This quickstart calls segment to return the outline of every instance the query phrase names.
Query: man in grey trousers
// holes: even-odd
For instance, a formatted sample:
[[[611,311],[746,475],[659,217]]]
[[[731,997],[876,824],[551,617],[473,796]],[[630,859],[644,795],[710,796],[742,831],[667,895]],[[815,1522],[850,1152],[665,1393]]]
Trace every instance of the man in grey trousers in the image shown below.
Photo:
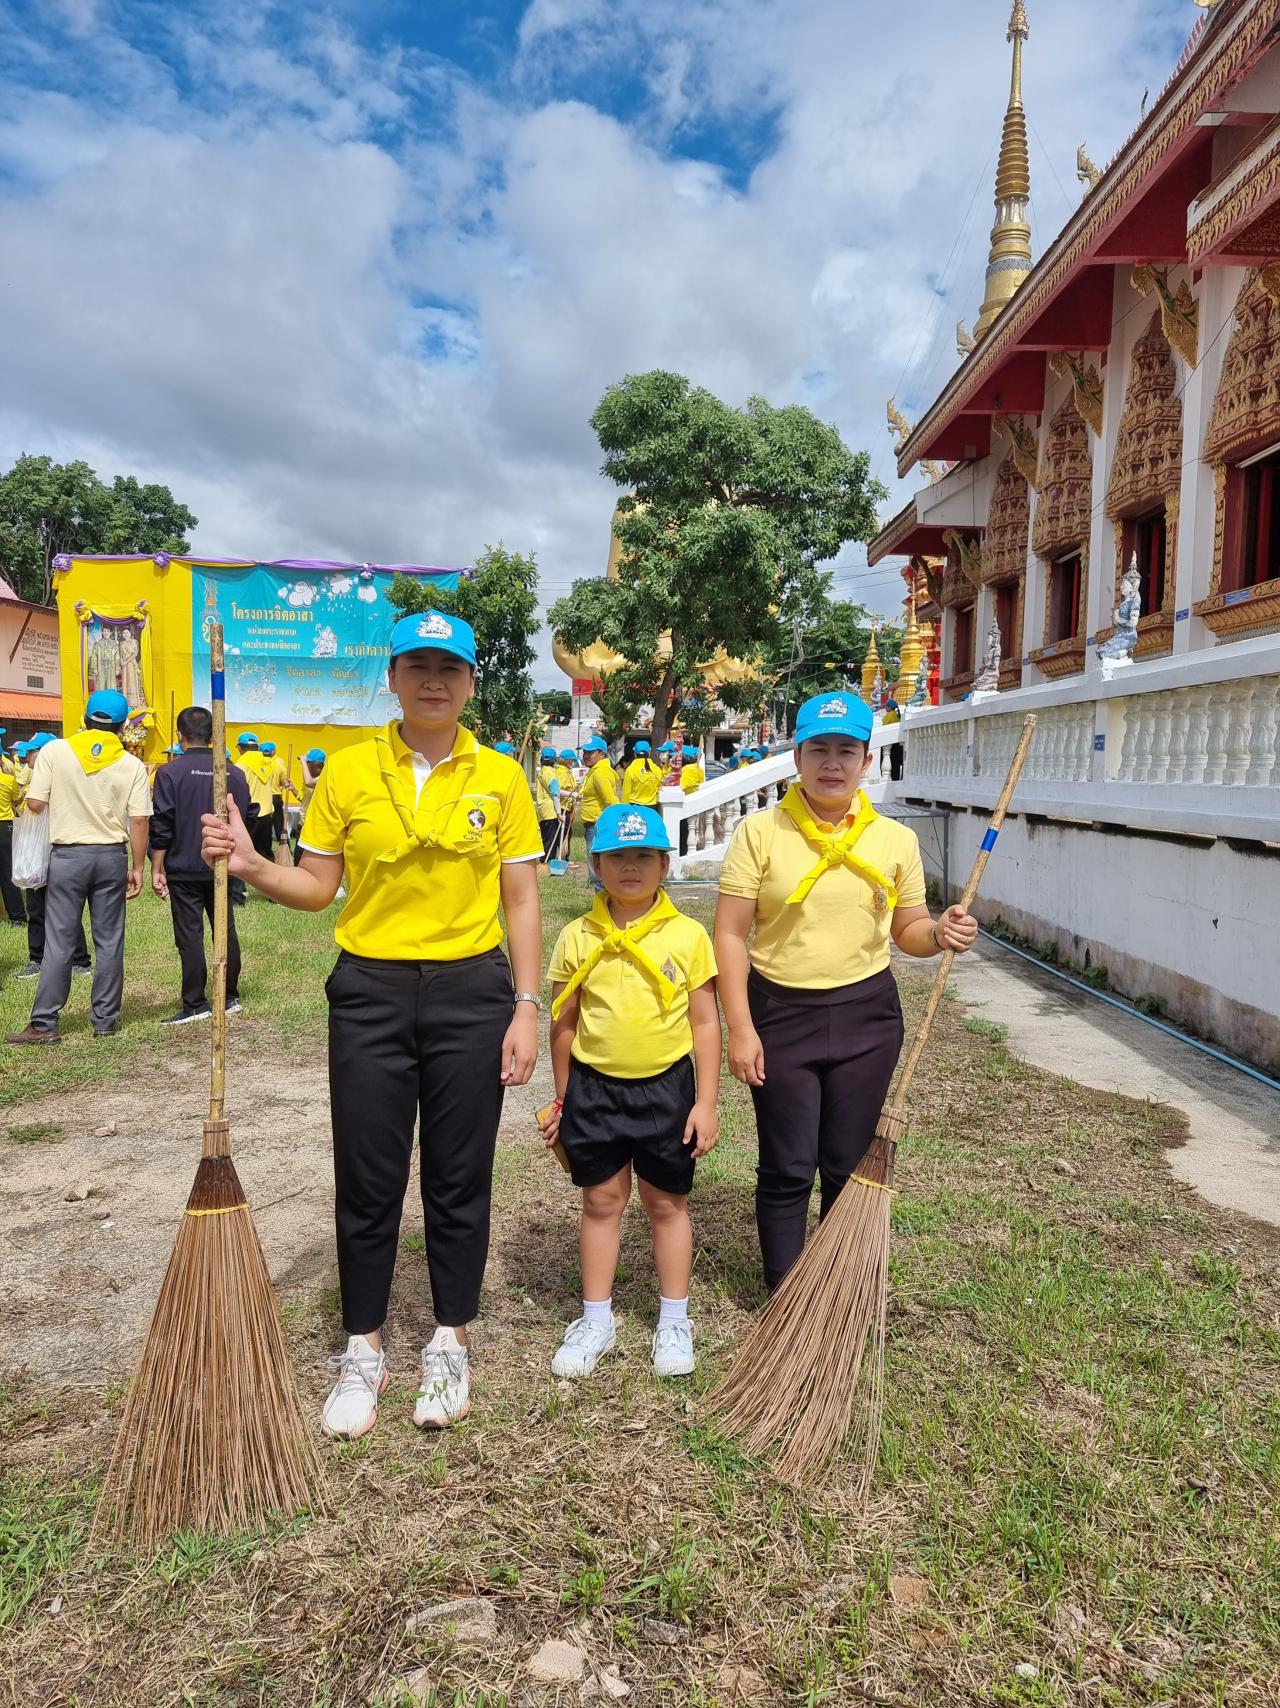
[[[60,1043],[59,1016],[69,995],[81,911],[88,905],[96,954],[92,991],[92,1026],[95,1037],[109,1036],[118,1030],[123,996],[125,903],[141,892],[152,805],[145,766],[126,751],[119,737],[130,710],[126,698],[115,690],[98,690],[87,699],[83,728],[67,739],[49,742],[37,753],[26,799],[27,811],[49,814],[51,848],[46,889],[45,950],[29,1026],[5,1040],[16,1045],[48,1045]]]

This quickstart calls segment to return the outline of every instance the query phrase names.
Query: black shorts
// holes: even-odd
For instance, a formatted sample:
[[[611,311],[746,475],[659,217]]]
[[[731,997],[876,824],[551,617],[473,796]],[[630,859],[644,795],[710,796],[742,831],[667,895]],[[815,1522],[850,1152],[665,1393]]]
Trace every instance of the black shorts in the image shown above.
[[[569,1159],[573,1183],[580,1188],[601,1185],[630,1163],[639,1178],[660,1191],[683,1196],[691,1190],[694,1174],[693,1146],[683,1144],[685,1128],[696,1098],[694,1067],[690,1056],[652,1078],[624,1079],[608,1076],[576,1059],[572,1061],[561,1114],[560,1140]]]

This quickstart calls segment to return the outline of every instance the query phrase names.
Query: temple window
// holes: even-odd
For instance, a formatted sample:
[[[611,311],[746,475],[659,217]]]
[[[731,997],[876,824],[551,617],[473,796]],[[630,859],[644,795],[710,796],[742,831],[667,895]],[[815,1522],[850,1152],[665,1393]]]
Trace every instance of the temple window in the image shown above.
[[[953,637],[952,672],[956,677],[972,674],[974,667],[975,608],[973,604],[956,607],[953,611]]]
[[[1078,550],[1055,560],[1051,565],[1048,595],[1048,644],[1071,639],[1076,635],[1078,628],[1083,567],[1082,553]]]
[[[1015,659],[1021,650],[1021,640],[1018,621],[1019,586],[1015,583],[1003,583],[995,587],[995,617],[1000,633],[1002,660]]]
[[[1280,577],[1280,445],[1229,471],[1227,491],[1227,548],[1224,556],[1222,588],[1227,592],[1249,588]]]
[[[1123,521],[1121,559],[1124,566],[1136,555],[1140,575],[1141,607],[1143,614],[1161,612],[1165,601],[1167,546],[1167,521],[1165,505],[1161,504],[1141,515],[1128,518]]]

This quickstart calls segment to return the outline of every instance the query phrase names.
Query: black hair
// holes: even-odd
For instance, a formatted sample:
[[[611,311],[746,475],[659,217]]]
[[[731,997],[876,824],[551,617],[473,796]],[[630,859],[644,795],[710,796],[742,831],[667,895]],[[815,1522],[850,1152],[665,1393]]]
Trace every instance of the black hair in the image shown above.
[[[177,720],[177,731],[183,741],[197,747],[211,746],[213,729],[212,715],[209,709],[201,706],[190,706],[179,713]]]

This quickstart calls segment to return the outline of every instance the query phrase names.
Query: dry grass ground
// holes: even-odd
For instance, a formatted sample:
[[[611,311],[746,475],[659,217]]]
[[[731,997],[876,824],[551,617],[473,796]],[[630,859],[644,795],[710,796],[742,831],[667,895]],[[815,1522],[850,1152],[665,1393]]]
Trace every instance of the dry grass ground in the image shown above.
[[[0,1703],[268,1708],[577,1702],[578,1687],[533,1685],[526,1663],[546,1636],[568,1635],[629,1688],[629,1703],[1260,1705],[1280,1690],[1280,1241],[1269,1231],[1212,1210],[1171,1179],[1162,1152],[1182,1137],[1173,1116],[1026,1069],[987,1027],[949,1004],[899,1164],[887,1428],[871,1514],[854,1512],[841,1466],[798,1496],[708,1429],[699,1403],[760,1296],[751,1206],[752,1122],[740,1087],[725,1091],[723,1144],[698,1174],[695,1298],[702,1366],[692,1386],[655,1383],[646,1361],[655,1290],[639,1217],[629,1220],[620,1285],[621,1343],[589,1385],[555,1384],[546,1360],[577,1300],[573,1193],[529,1125],[546,1080],[510,1101],[499,1157],[494,1241],[476,1347],[477,1409],[467,1425],[441,1438],[420,1437],[408,1421],[416,1348],[429,1324],[420,1219],[410,1199],[389,1329],[395,1376],[374,1435],[329,1456],[335,1518],[287,1520],[271,1534],[212,1540],[180,1535],[149,1560],[90,1551],[85,1534],[120,1392],[198,1154],[201,1038],[159,1032],[174,980],[163,912],[150,900],[133,919],[130,1018],[120,1040],[3,1060],[0,1185],[6,1228],[0,1395]],[[295,1190],[260,1216],[307,1405],[318,1407],[339,1333],[329,1238],[320,984],[332,923],[250,904],[245,1019],[234,1039],[233,1132],[254,1205]],[[496,1634],[476,1648],[407,1622],[415,1611],[458,1596],[484,1597],[496,1611]],[[101,1164],[111,1215],[61,1202],[65,1177]],[[547,883],[549,931],[586,901],[573,879]],[[0,1022],[17,1018],[28,986],[0,991]],[[912,968],[901,974],[908,1009],[918,1011],[925,982]],[[129,1243],[112,1254],[102,1219],[125,1227]],[[90,1144],[100,1115],[118,1131]],[[707,917],[705,892],[685,904]]]

